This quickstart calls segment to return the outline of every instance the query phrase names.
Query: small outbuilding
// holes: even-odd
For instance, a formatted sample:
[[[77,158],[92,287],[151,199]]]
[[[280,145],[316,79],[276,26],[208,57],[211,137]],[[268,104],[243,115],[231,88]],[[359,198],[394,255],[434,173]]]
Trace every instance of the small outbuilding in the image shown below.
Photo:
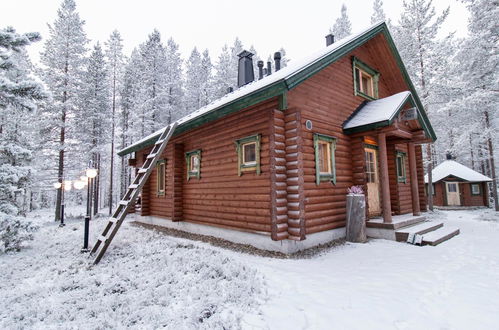
[[[432,172],[433,196],[433,203],[437,206],[488,206],[488,189],[487,185],[492,179],[461,164],[453,160],[446,160],[434,168]],[[426,173],[425,178],[426,192],[428,192],[428,176]]]

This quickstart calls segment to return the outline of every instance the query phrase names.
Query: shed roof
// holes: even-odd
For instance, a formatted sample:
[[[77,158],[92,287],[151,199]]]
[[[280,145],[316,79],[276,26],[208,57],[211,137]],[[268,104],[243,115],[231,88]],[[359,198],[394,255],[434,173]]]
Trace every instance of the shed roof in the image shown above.
[[[492,181],[492,179],[477,172],[453,160],[447,160],[436,166],[432,171],[432,182],[435,183],[449,176],[453,176],[469,182],[483,182]],[[428,183],[428,173],[425,176],[425,183]]]
[[[409,101],[413,104],[415,104],[410,91],[405,91],[380,99],[366,102],[361,105],[358,110],[353,113],[351,117],[347,120],[343,126],[345,132],[354,132],[362,131],[365,129],[372,128],[373,125],[380,126],[390,125],[393,120],[405,104]],[[418,108],[418,118],[422,117]]]
[[[334,43],[299,61],[290,61],[288,66],[270,75],[241,87],[233,92],[226,95],[178,120],[178,125],[175,135],[194,128],[206,123],[223,117],[229,114],[273,97],[282,95],[310,77],[380,33],[384,34],[405,80],[406,81],[419,108],[423,108],[418,98],[414,88],[391,37],[385,22],[379,22],[356,34],[351,35]],[[141,149],[153,144],[160,135],[162,130],[159,130],[121,150],[117,154],[121,156]],[[434,141],[436,137],[423,109],[422,110],[423,127]]]

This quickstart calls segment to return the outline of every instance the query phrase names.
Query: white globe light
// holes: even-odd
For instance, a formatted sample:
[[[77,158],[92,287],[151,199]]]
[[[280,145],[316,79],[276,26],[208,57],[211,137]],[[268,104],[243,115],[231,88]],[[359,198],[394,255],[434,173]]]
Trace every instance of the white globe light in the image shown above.
[[[60,182],[57,182],[53,184],[54,188],[56,189],[60,189],[62,185]]]
[[[81,176],[80,179],[83,183],[84,181],[84,184],[86,184],[88,179],[87,176]]]
[[[80,190],[84,188],[85,184],[85,182],[83,181],[75,181],[74,184],[74,188],[78,190]]]
[[[68,180],[66,181],[64,181],[64,190],[66,191],[70,191],[72,187],[71,184],[72,186],[72,181]]]
[[[97,169],[87,169],[86,172],[87,177],[91,178],[95,178],[97,175]]]

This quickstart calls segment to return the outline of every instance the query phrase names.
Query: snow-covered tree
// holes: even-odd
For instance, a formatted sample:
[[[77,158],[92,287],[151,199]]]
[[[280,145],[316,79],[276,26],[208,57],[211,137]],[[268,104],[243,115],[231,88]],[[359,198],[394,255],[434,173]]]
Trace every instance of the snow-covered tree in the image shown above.
[[[213,77],[212,71],[213,69],[213,64],[212,64],[208,49],[205,50],[202,55],[201,66],[201,79],[203,83],[201,86],[202,93],[201,94],[201,106],[204,106],[210,103],[213,99],[212,91]]]
[[[224,96],[226,94],[229,87],[235,88],[237,85],[237,67],[235,71],[231,67],[233,64],[232,58],[227,45],[224,45],[220,54],[218,60],[215,65],[215,72],[213,89],[213,93],[214,99]]]
[[[330,30],[330,32],[334,35],[336,40],[339,40],[344,38],[350,35],[351,33],[351,23],[347,13],[347,8],[345,4],[342,4],[341,11],[341,16],[337,18],[334,24]]]
[[[494,152],[497,152],[499,121],[499,111],[498,107],[499,101],[499,38],[497,20],[499,16],[499,5],[498,1],[478,0],[465,0],[470,16],[468,27],[469,31],[469,36],[465,41],[459,55],[459,61],[462,72],[465,92],[462,99],[463,105],[475,118],[481,118],[475,122],[474,128],[475,138],[479,144],[485,144],[488,152],[488,162],[490,169],[490,174],[493,178],[493,192],[495,199],[495,209],[499,212],[499,199],[497,195],[497,178]],[[472,124],[472,121],[465,124]]]
[[[174,120],[178,119],[184,115],[185,115],[184,107],[183,82],[183,75],[182,66],[183,62],[179,50],[179,45],[171,38],[167,41],[166,50],[166,73],[165,77],[166,81],[166,111],[163,111],[162,122],[158,127],[158,129],[164,126]]]
[[[186,90],[185,95],[185,104],[187,112],[191,112],[200,108],[201,106],[201,100],[202,90],[201,86],[203,85],[202,76],[202,60],[201,55],[195,47],[192,51],[187,63],[185,86]]]
[[[58,152],[56,160],[57,180],[61,183],[65,175],[67,148],[70,141],[76,142],[74,128],[76,124],[72,122],[78,105],[78,96],[81,91],[83,69],[84,69],[87,39],[83,29],[84,21],[79,18],[74,0],[64,0],[57,12],[55,23],[49,26],[49,37],[46,41],[40,60],[43,66],[42,77],[53,97],[53,103],[44,109],[52,120],[48,122],[50,126],[44,128],[46,132],[57,136],[46,136],[51,144],[46,147]],[[58,188],[55,215],[56,220],[60,219],[61,192]]]
[[[380,21],[384,21],[386,20],[386,16],[383,9],[383,1],[381,0],[374,0],[373,5],[373,13],[371,16],[371,24],[373,24]]]
[[[109,173],[109,194],[108,198],[109,210],[109,215],[111,215],[114,195],[114,172],[115,134],[117,123],[116,117],[120,103],[119,98],[120,93],[119,92],[122,79],[124,62],[122,39],[120,33],[115,29],[106,43],[106,50],[105,52],[107,60],[108,82],[109,80],[111,99],[111,131],[110,133],[111,139]]]

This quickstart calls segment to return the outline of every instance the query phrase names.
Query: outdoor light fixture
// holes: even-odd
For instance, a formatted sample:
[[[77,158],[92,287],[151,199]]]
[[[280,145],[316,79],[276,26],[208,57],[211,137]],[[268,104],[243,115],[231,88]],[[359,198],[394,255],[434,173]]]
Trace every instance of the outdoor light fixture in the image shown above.
[[[64,190],[66,191],[70,191],[72,187],[72,181],[68,180],[66,181],[64,181]]]
[[[83,182],[86,186],[87,182],[88,179],[86,175],[80,177],[81,182]]]
[[[55,189],[60,189],[62,185],[62,183],[60,182],[55,182],[53,185]]]
[[[75,189],[80,190],[84,188],[86,183],[83,181],[75,181],[74,184],[73,183]]]
[[[97,169],[90,168],[86,170],[86,173],[87,177],[91,178],[92,179],[96,177],[97,175]]]

